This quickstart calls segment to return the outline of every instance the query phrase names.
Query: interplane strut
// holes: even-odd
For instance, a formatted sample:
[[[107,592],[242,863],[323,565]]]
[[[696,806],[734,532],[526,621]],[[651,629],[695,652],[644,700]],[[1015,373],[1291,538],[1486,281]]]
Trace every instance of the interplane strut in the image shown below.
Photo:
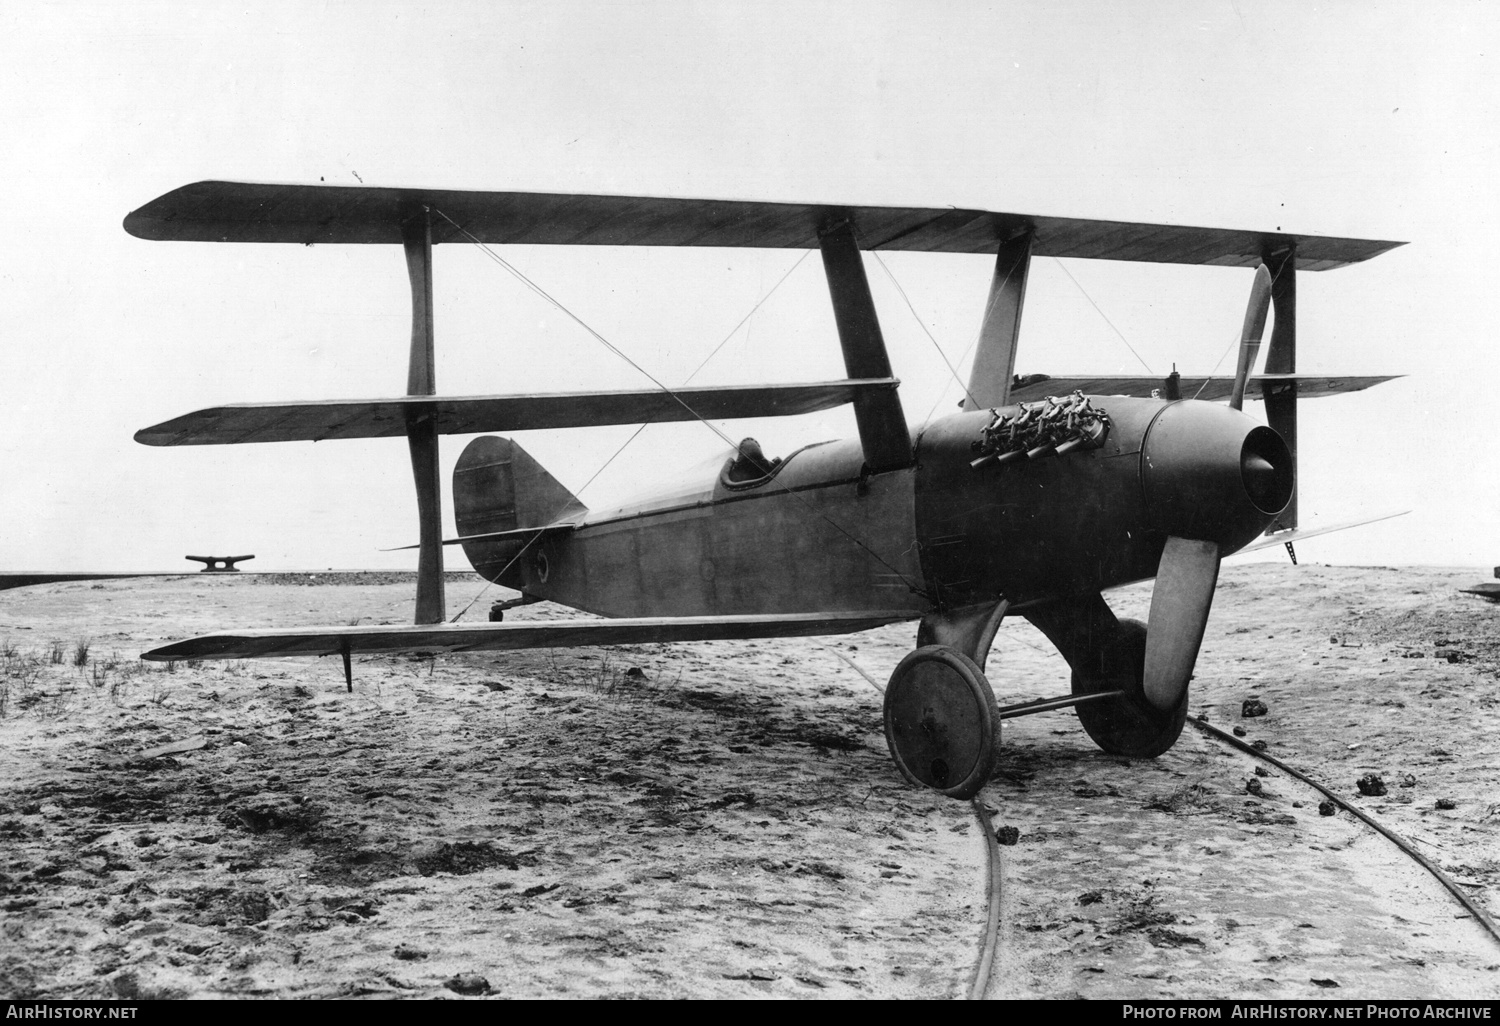
[[[445,618],[439,450],[439,428],[435,411],[413,407],[407,414],[407,435],[417,498],[420,542],[415,617],[415,624],[440,624]],[[412,328],[407,391],[409,395],[435,396],[435,343],[434,334],[431,212],[424,205],[402,224],[403,240],[412,294]]]

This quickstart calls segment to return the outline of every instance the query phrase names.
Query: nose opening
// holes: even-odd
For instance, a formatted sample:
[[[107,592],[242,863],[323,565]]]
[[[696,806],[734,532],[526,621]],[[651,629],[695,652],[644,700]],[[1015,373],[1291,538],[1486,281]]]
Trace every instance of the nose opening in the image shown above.
[[[1291,455],[1285,443],[1275,431],[1264,426],[1253,429],[1247,436],[1242,447],[1240,465],[1242,481],[1247,495],[1256,508],[1269,516],[1283,511],[1291,499],[1295,481]]]

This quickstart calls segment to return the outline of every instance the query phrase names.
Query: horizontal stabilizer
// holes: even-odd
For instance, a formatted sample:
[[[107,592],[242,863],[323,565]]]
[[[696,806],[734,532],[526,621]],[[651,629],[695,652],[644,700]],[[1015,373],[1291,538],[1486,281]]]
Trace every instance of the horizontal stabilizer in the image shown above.
[[[847,220],[862,249],[995,254],[1000,242],[1032,231],[1031,255],[1254,267],[1269,253],[1294,244],[1297,270],[1325,270],[1368,259],[1404,243],[1396,242],[940,208],[880,207],[665,198],[204,181],[174,189],[126,216],[124,227],[131,235],[150,240],[304,243],[403,243],[402,224],[429,207],[433,243],[478,241],[490,244],[819,248],[819,230]]]
[[[1168,382],[1164,377],[1139,376],[1051,377],[1032,375],[1021,385],[1012,387],[1009,396],[1011,404],[1038,400],[1048,396],[1063,396],[1079,390],[1086,395],[1119,395],[1149,398],[1155,390],[1165,399],[1168,395]],[[1262,374],[1250,376],[1246,399],[1261,400],[1267,392],[1274,393],[1295,382],[1299,399],[1312,398],[1363,390],[1402,376],[1335,376],[1308,374]],[[1230,398],[1234,382],[1232,377],[1211,377],[1182,375],[1178,383],[1180,398],[1214,401]]]
[[[220,658],[231,659],[284,656],[318,656],[348,653],[452,653],[486,650],[506,650],[828,635],[858,632],[915,618],[908,610],[803,614],[604,619],[413,626],[401,625],[255,629],[202,636],[148,651],[141,658],[156,661]]]
[[[1363,526],[1404,515],[1411,511],[1389,512],[1372,517],[1353,521],[1348,521],[1326,526],[1288,531],[1283,531],[1268,535],[1239,550],[1234,554],[1251,552],[1288,543],[1298,543],[1304,540],[1323,535]]]
[[[256,404],[237,404],[196,411],[138,431],[134,439],[143,444],[161,446],[321,440],[406,436],[409,420],[435,415],[440,435],[679,421],[789,416],[816,412],[851,403],[859,394],[895,390],[900,383],[894,377],[813,383],[683,388],[669,393],[660,389],[625,391],[458,397],[412,396],[370,400],[325,400]]]
[[[530,541],[539,535],[568,532],[575,529],[576,523],[556,523],[533,527],[527,527],[462,536],[443,540],[443,546],[461,545],[465,543],[486,541],[491,542],[511,540]],[[384,549],[380,551],[405,551],[417,549],[421,546],[415,544]]]

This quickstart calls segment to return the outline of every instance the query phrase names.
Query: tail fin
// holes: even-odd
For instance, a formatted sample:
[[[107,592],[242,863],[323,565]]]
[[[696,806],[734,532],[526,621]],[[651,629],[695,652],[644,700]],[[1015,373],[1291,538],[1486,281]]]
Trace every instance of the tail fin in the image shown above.
[[[570,523],[588,511],[582,503],[511,439],[495,436],[482,436],[471,441],[458,460],[453,474],[453,494],[456,522],[460,537],[536,527],[541,528]],[[525,590],[521,561],[516,558],[531,539],[520,537],[463,543],[464,552],[479,575],[518,590]]]

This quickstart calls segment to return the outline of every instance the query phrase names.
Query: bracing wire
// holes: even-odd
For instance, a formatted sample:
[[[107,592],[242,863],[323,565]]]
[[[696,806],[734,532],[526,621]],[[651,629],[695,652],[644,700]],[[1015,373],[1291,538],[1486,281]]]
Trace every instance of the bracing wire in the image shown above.
[[[1194,394],[1192,398],[1196,400],[1202,393],[1213,379],[1219,368],[1228,354],[1236,345],[1240,344],[1240,340],[1237,340],[1228,346],[1213,366],[1209,374]]]
[[[494,262],[527,288],[577,324],[606,348],[648,379],[659,389],[675,401],[696,420],[712,431],[732,449],[738,448],[735,442],[719,428],[698,413],[672,389],[646,370],[560,302],[443,211],[434,207],[434,211],[473,243]],[[914,593],[923,594],[920,588],[896,567],[825,513],[815,508],[783,482],[776,481],[786,495],[791,496],[809,512],[825,522],[904,582]]]
[[[959,375],[953,362],[949,360],[946,354],[916,310],[905,290],[876,250],[869,250],[876,259],[943,360],[953,380],[957,382],[969,402],[979,405],[968,385]],[[982,336],[984,322],[988,317],[994,305],[1016,268],[1010,267],[998,288],[993,288],[985,309],[985,316],[975,333],[958,358],[958,363],[962,364]],[[925,426],[930,421],[946,396],[946,387],[940,394],[921,423]]]
[[[754,305],[685,379],[684,385],[689,384],[724,347],[797,269],[811,252],[806,250],[773,286]],[[602,463],[578,490],[577,494],[581,496],[598,478],[644,431],[652,421],[647,421],[637,426],[636,430]],[[485,585],[474,596],[449,622],[456,622],[464,615],[485,595],[495,582],[488,579]],[[496,576],[497,579],[505,574],[534,542],[540,539],[543,532],[539,532],[524,544]]]
[[[690,383],[739,331],[750,319],[776,292],[781,286],[801,265],[811,253],[811,250],[804,250],[797,260],[736,324],[726,335],[722,341],[711,351],[685,379],[684,385]]]
[[[485,584],[461,610],[451,618],[450,623],[457,623],[479,599],[494,585],[495,581],[502,577],[520,558],[530,546],[542,537],[544,531],[538,530],[515,554],[495,576],[495,580],[487,580]]]
[[[941,358],[953,379],[957,382],[970,402],[976,402],[967,385],[960,377],[954,366],[917,311],[907,293],[878,252],[874,249],[870,251],[903,300],[908,309]]]
[[[698,365],[684,380],[682,387],[689,385],[707,365],[771,297],[811,253],[808,249],[798,259],[765,294],[741,319],[709,354]],[[635,441],[653,421],[648,419],[640,425],[579,490],[580,496],[599,475]]]
[[[978,404],[968,386],[959,375],[954,365],[916,310],[907,293],[876,249],[870,247],[867,251],[873,255],[940,356],[954,381],[958,383],[970,403]],[[946,387],[939,394],[922,423],[924,428],[931,420],[946,395]],[[962,363],[978,341],[982,331],[983,321],[981,327],[960,355],[958,363]],[[1012,268],[1008,273],[1004,282],[1008,283]]]
[[[885,689],[876,679],[851,658],[829,645],[815,641],[814,643],[849,666],[867,682],[879,693],[883,694]]]
[[[524,286],[581,327],[607,349],[634,369],[690,414],[692,418],[702,423],[733,448],[735,444],[723,431],[696,412],[685,400],[555,298],[441,210],[432,209],[479,247],[487,256]]]
[[[1146,370],[1148,374],[1155,374],[1144,360],[1120,330],[1108,317],[1059,258],[1052,258],[1069,278],[1125,345]]]
[[[982,338],[984,324],[990,313],[1017,268],[1013,264],[1007,271],[1005,277],[998,288],[992,287],[990,297],[986,305],[984,318],[958,359],[961,365]],[[924,427],[932,419],[946,395],[946,389],[933,404],[923,422]],[[966,393],[972,401],[973,397],[965,387]]]

